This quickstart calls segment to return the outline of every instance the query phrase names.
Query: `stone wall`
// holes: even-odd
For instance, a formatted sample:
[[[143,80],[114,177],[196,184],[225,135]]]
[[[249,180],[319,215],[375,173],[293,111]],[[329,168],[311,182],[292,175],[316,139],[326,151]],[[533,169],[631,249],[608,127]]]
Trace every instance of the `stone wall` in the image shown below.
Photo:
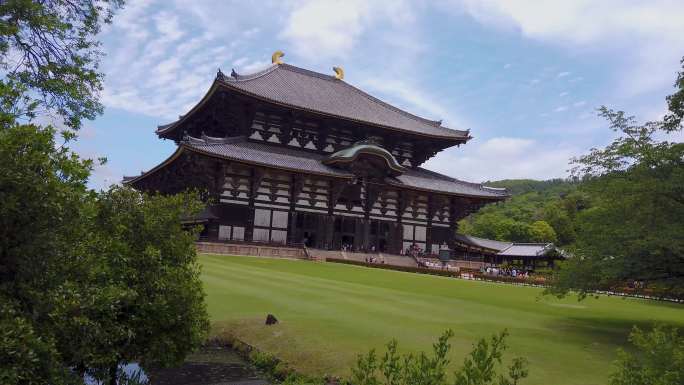
[[[203,253],[227,255],[259,256],[307,259],[307,256],[303,248],[287,247],[280,247],[264,245],[233,243],[209,242],[197,242],[196,244],[198,253]]]

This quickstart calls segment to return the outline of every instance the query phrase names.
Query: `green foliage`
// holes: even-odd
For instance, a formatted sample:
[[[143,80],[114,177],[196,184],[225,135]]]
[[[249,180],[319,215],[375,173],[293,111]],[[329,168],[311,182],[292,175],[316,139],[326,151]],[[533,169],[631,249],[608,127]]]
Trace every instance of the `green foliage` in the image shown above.
[[[209,326],[194,244],[199,228],[185,229],[180,220],[198,213],[202,207],[196,194],[178,194],[174,196],[150,195],[141,193],[126,187],[115,187],[98,195],[96,206],[98,211],[94,221],[97,235],[93,242],[93,251],[106,261],[110,285],[115,285],[120,296],[115,303],[115,309],[108,314],[121,332],[118,338],[111,336],[105,341],[96,342],[102,350],[116,352],[117,362],[139,361],[144,365],[164,366],[181,364],[187,353],[200,346],[205,339]]]
[[[38,335],[32,325],[31,321],[13,309],[10,298],[0,297],[0,358],[0,384],[14,384],[41,385],[47,383],[59,385],[77,383],[77,378],[56,361],[59,357],[53,340],[44,338]]]
[[[181,227],[181,218],[200,210],[196,195],[184,194],[173,197],[152,196],[117,187],[98,195],[85,187],[92,163],[79,158],[65,147],[55,145],[54,130],[30,125],[14,125],[0,131],[0,161],[4,166],[0,172],[0,287],[0,298],[13,300],[2,308],[3,337],[0,341],[0,349],[14,364],[3,365],[3,383],[21,382],[23,377],[56,384],[77,382],[80,377],[70,373],[67,368],[102,379],[110,377],[110,369],[120,363],[134,360],[162,365],[176,363],[201,342],[208,325],[194,247],[195,230],[189,231]]]
[[[276,357],[269,353],[256,350],[253,350],[249,356],[250,360],[255,367],[265,372],[273,372],[278,364],[279,361]]]
[[[681,130],[684,117],[684,70],[679,72],[676,80],[674,86],[677,91],[666,98],[669,112],[664,116],[664,127],[665,131],[669,132]],[[684,69],[684,56],[680,62]]]
[[[459,222],[459,232],[485,238],[513,242],[552,242],[564,247],[570,245],[576,240],[576,228],[575,219],[577,212],[584,209],[589,204],[586,196],[578,191],[578,183],[556,179],[547,181],[521,180],[507,180],[487,183],[493,186],[507,188],[514,196],[505,202],[486,206],[463,220]]]
[[[515,385],[528,376],[527,363],[526,359],[519,357],[514,358],[508,369],[508,377],[501,374],[497,376],[497,366],[502,364],[503,353],[507,347],[505,343],[505,339],[508,335],[508,331],[503,331],[502,333],[492,336],[490,340],[482,339],[478,341],[473,350],[464,360],[463,367],[456,374],[455,385],[481,385],[494,384],[497,379],[499,385]]]
[[[39,1],[25,0],[9,0],[0,2],[0,66],[5,76],[0,82],[0,89],[8,87],[19,93],[11,110],[2,109],[4,114],[11,113],[17,118],[32,118],[38,105],[45,111],[55,112],[64,119],[64,123],[71,128],[79,128],[83,119],[92,119],[103,110],[97,98],[102,88],[102,74],[97,71],[101,53],[97,36],[103,23],[110,22],[114,11],[123,4],[123,0],[96,0],[84,1],[50,0]],[[24,87],[15,87],[19,83]]]
[[[575,175],[583,178],[582,190],[591,196],[592,207],[577,213],[575,252],[577,260],[565,264],[555,275],[553,293],[561,296],[571,290],[577,290],[582,298],[590,290],[626,286],[629,282],[636,281],[653,295],[684,297],[684,176],[684,144],[661,139],[673,131],[681,130],[681,124],[674,117],[682,115],[680,99],[684,93],[684,81],[680,73],[676,84],[680,89],[668,99],[671,110],[665,121],[655,121],[638,124],[635,118],[602,106],[600,113],[609,123],[612,130],[619,136],[605,148],[595,149],[573,161]]]
[[[530,239],[534,242],[557,242],[557,236],[555,231],[551,225],[545,221],[541,220],[532,223],[529,227],[529,235]]]
[[[684,383],[684,338],[676,328],[657,325],[652,330],[647,332],[635,327],[630,336],[630,341],[636,351],[632,353],[622,349],[618,350],[618,358],[615,363],[616,369],[611,376],[610,385],[679,385]]]
[[[90,1],[41,1],[16,0],[0,2],[0,63],[5,71],[0,86],[0,240],[0,353],[1,361],[0,382],[4,384],[24,383],[83,384],[84,375],[111,382],[134,383],[140,379],[128,378],[118,369],[120,364],[132,361],[162,366],[178,363],[203,340],[209,325],[194,247],[196,229],[183,228],[180,220],[200,210],[197,194],[183,194],[173,197],[141,194],[126,188],[115,187],[99,194],[86,187],[94,161],[82,159],[68,149],[66,143],[76,137],[73,131],[62,131],[59,145],[55,128],[20,123],[22,119],[31,120],[39,113],[55,113],[62,116],[71,128],[78,128],[82,119],[92,117],[101,109],[96,99],[101,77],[96,71],[98,53],[95,37],[101,23],[120,2]],[[7,66],[9,55],[18,58],[10,70]]]
[[[450,362],[447,356],[452,346],[448,342],[453,335],[453,331],[447,330],[433,346],[433,350],[431,356],[425,353],[400,355],[397,351],[397,341],[393,340],[386,345],[386,352],[382,359],[378,359],[375,350],[370,350],[368,354],[358,356],[356,365],[352,370],[352,374],[347,384],[354,385],[443,385],[449,383],[447,368]],[[516,357],[508,370],[508,376],[496,373],[502,363],[503,352],[506,348],[505,340],[509,333],[505,331],[497,335],[493,335],[490,340],[484,339],[479,340],[469,355],[465,358],[463,367],[454,374],[453,384],[458,385],[487,385],[492,384],[509,385],[518,384],[520,380],[528,376],[526,359]]]
[[[281,385],[327,385],[326,379],[294,374],[290,374],[285,380],[281,382]]]
[[[505,179],[507,180],[491,181],[485,182],[485,185],[498,188],[506,188],[509,193],[513,195],[520,195],[531,192],[536,192],[543,193],[550,190],[553,190],[559,187],[562,188],[567,184],[567,181],[560,179],[554,179],[541,181],[530,179]]]

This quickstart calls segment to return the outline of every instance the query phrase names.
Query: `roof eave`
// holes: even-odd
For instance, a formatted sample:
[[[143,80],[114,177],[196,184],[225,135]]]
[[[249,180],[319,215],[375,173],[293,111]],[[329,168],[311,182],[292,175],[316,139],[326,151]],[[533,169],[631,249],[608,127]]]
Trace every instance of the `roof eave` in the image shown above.
[[[175,129],[185,121],[205,104],[210,100],[214,93],[218,88],[220,82],[218,78],[215,78],[210,87],[200,101],[194,106],[185,114],[181,116],[178,120],[168,124],[158,126],[155,132],[158,136],[162,138],[166,138],[168,134],[172,133]]]

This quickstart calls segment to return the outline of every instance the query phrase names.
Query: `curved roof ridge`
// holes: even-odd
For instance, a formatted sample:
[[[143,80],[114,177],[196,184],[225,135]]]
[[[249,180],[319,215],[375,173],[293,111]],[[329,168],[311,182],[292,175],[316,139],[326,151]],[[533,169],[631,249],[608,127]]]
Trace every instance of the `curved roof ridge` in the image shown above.
[[[250,74],[241,75],[243,74],[237,74],[237,78],[228,75],[224,75],[223,80],[227,82],[236,82],[252,80],[258,78],[267,74],[273,71],[278,68],[279,64],[273,64],[263,69]]]
[[[199,138],[188,135],[183,137],[181,143],[193,144],[204,145],[221,145],[225,144],[236,143],[246,141],[247,137],[245,136],[219,137],[214,137],[206,135],[203,135]]]

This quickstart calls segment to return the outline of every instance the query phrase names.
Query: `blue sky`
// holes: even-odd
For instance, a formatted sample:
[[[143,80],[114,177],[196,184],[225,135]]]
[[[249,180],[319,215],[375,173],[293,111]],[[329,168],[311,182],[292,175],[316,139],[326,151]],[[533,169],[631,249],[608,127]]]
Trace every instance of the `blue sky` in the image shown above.
[[[471,130],[474,139],[465,145],[442,152],[424,165],[428,168],[472,182],[506,178],[547,178],[567,176],[568,159],[609,142],[613,135],[594,110],[602,104],[630,112],[642,120],[657,119],[667,110],[664,99],[671,91],[684,49],[684,1],[573,1],[463,0],[426,2],[418,1],[209,1],[131,0],[102,33],[104,57],[102,67],[106,77],[102,100],[106,108],[104,115],[86,124],[74,148],[85,157],[107,156],[109,162],[95,171],[91,184],[98,188],[120,181],[123,175],[135,175],[156,165],[173,152],[175,144],[157,138],[153,129],[187,112],[207,91],[218,69],[250,73],[270,65],[271,52],[284,50],[286,63],[330,74],[333,66],[342,66],[348,82],[380,98],[416,114],[433,119],[442,119],[448,127]]]

